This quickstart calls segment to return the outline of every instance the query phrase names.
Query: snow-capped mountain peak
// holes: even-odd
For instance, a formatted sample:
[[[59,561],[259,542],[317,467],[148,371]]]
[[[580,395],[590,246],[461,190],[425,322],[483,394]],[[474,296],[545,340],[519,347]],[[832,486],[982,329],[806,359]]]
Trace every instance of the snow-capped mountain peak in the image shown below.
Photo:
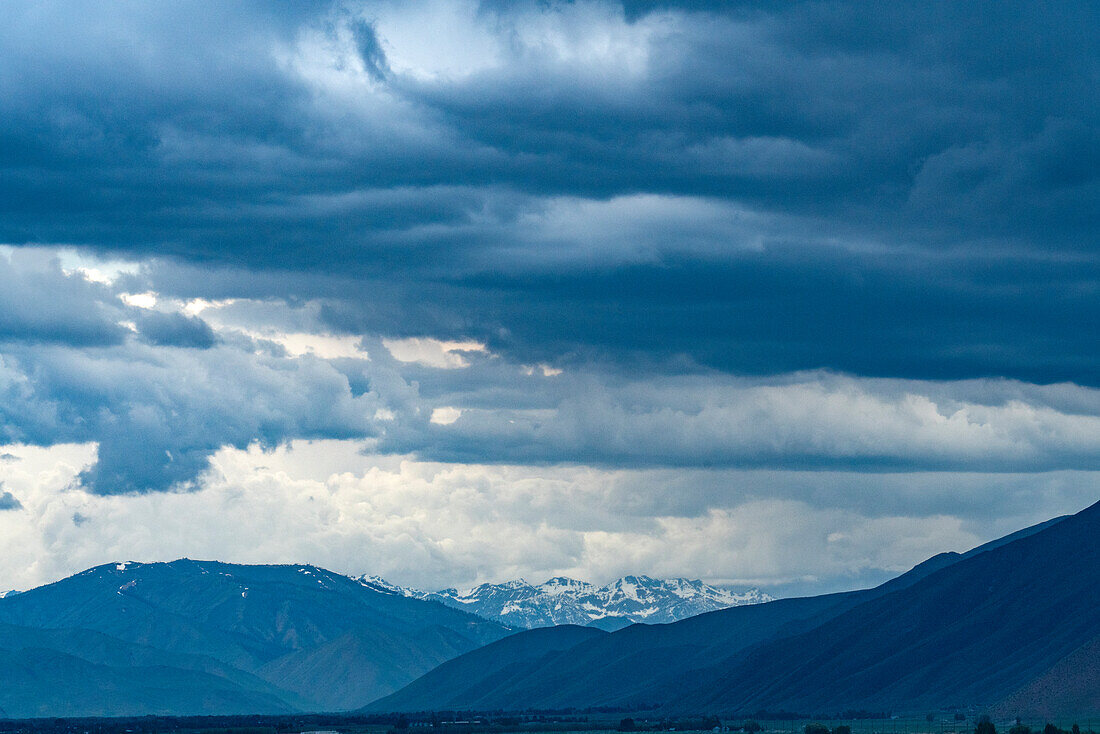
[[[665,623],[723,608],[770,601],[771,597],[755,588],[734,591],[709,585],[701,581],[678,578],[663,580],[641,575],[629,575],[601,587],[564,576],[555,577],[535,586],[522,578],[496,584],[484,583],[462,593],[452,588],[432,593],[396,586],[376,576],[364,576],[357,579],[361,584],[382,592],[437,601],[514,627],[529,628],[568,624],[617,628],[636,622]]]

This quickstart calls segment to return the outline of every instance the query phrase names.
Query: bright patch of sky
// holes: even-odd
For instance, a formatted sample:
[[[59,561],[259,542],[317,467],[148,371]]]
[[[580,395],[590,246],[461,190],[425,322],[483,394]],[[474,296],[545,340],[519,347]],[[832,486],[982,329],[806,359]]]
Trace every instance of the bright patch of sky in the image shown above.
[[[152,309],[156,307],[157,303],[157,297],[155,293],[151,292],[143,293],[123,293],[119,296],[122,301],[128,305],[143,309]]]
[[[463,410],[450,406],[444,406],[433,409],[431,414],[430,421],[433,424],[446,426],[455,423],[461,417]]]
[[[402,339],[383,339],[383,343],[394,358],[401,362],[411,362],[441,369],[462,369],[470,366],[468,353],[489,354],[486,345],[475,341],[449,341],[423,337],[413,337]]]

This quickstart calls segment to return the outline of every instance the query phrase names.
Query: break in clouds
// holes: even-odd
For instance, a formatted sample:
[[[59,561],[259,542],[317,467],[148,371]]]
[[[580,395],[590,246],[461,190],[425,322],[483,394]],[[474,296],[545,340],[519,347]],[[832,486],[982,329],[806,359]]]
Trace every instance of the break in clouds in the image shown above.
[[[0,521],[32,556],[4,564],[9,586],[28,586],[107,559],[213,555],[228,560],[302,560],[429,585],[562,572],[597,579],[627,572],[842,586],[1091,502],[1100,447],[1097,221],[1100,149],[1096,87],[1100,66],[1089,8],[1001,3],[978,24],[954,22],[962,7],[834,4],[446,3],[348,3],[207,6],[9,7],[0,39],[0,359]],[[279,553],[257,540],[261,521],[298,539]],[[327,474],[294,463],[307,453]]]

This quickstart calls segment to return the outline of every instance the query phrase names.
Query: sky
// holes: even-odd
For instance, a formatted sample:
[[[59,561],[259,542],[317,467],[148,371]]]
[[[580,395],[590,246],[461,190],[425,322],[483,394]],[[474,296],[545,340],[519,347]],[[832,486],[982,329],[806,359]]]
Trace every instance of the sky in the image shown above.
[[[629,573],[697,578],[784,595],[852,588],[882,581],[941,551],[959,551],[1100,499],[1100,35],[1100,6],[1090,2],[526,2],[46,3],[14,1],[0,26],[0,590],[31,588],[103,562],[191,557],[243,562],[306,562],[428,589],[563,574],[599,583]]]

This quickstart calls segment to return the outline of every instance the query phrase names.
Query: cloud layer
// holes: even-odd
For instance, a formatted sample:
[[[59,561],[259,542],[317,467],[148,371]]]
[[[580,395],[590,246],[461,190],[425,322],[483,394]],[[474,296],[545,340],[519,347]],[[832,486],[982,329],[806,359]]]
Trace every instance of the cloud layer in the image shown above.
[[[340,292],[329,306],[333,327],[406,338],[475,339],[530,363],[574,353],[622,362],[690,360],[719,369],[762,374],[817,368],[909,378],[1010,377],[1097,383],[1095,344],[1100,135],[1094,89],[1098,63],[1092,7],[1003,2],[996,8],[796,3],[673,6],[607,2],[368,4],[255,6],[95,7],[96,25],[71,23],[78,10],[14,5],[0,40],[7,73],[0,79],[0,147],[7,163],[0,177],[0,241],[74,244],[142,259],[150,255],[240,267],[356,276],[351,285],[323,278],[301,288]],[[150,328],[164,338],[209,339],[179,323]],[[71,338],[111,339],[74,321]]]
[[[12,312],[0,364],[0,435],[5,441],[34,444],[95,443],[99,460],[79,477],[92,492],[114,494],[187,487],[207,466],[208,459],[222,447],[273,446],[296,439],[371,439],[376,451],[454,462],[542,464],[569,463],[608,467],[754,467],[780,469],[1023,472],[1096,469],[1100,446],[1100,391],[1067,383],[1042,386],[1011,380],[924,381],[848,376],[819,371],[760,377],[739,377],[695,368],[682,373],[615,369],[602,363],[520,364],[479,342],[329,333],[323,302],[265,298],[187,301],[130,288],[142,276],[120,275],[112,282],[96,282],[90,266],[64,267],[63,258],[46,251],[17,251],[0,261],[0,277],[36,285],[35,295],[51,308]],[[112,335],[98,345],[53,337],[78,312],[90,332]]]
[[[308,539],[295,552],[354,571],[353,553],[381,553],[379,571],[471,579],[556,570],[600,577],[626,570],[776,580],[798,577],[784,543],[813,526],[840,540],[790,551],[824,564],[803,574],[849,578],[907,564],[929,549],[968,544],[1024,520],[1085,505],[1100,455],[1100,205],[1100,59],[1093,6],[1008,1],[994,6],[831,3],[377,2],[7,6],[0,45],[0,444],[80,454],[36,475],[54,494],[47,501],[16,459],[0,461],[0,524],[34,518],[23,541],[54,559],[20,578],[46,579],[95,554],[215,554],[260,561],[243,546],[185,536],[169,515],[259,513]],[[375,457],[367,467],[343,450],[325,478],[276,477],[229,462],[305,441],[335,441]],[[616,507],[591,528],[575,529],[554,503]],[[465,521],[466,545],[428,516],[490,516],[498,505],[506,521]],[[722,475],[757,488],[734,503],[711,491]],[[299,495],[314,481],[335,497],[314,517]],[[388,487],[383,511],[363,509],[364,482]],[[156,521],[162,545],[125,534]],[[449,504],[479,486],[491,487],[467,508]],[[639,508],[634,525],[613,521],[632,503]],[[537,487],[517,502],[509,485]],[[770,525],[774,540],[744,530]]]

